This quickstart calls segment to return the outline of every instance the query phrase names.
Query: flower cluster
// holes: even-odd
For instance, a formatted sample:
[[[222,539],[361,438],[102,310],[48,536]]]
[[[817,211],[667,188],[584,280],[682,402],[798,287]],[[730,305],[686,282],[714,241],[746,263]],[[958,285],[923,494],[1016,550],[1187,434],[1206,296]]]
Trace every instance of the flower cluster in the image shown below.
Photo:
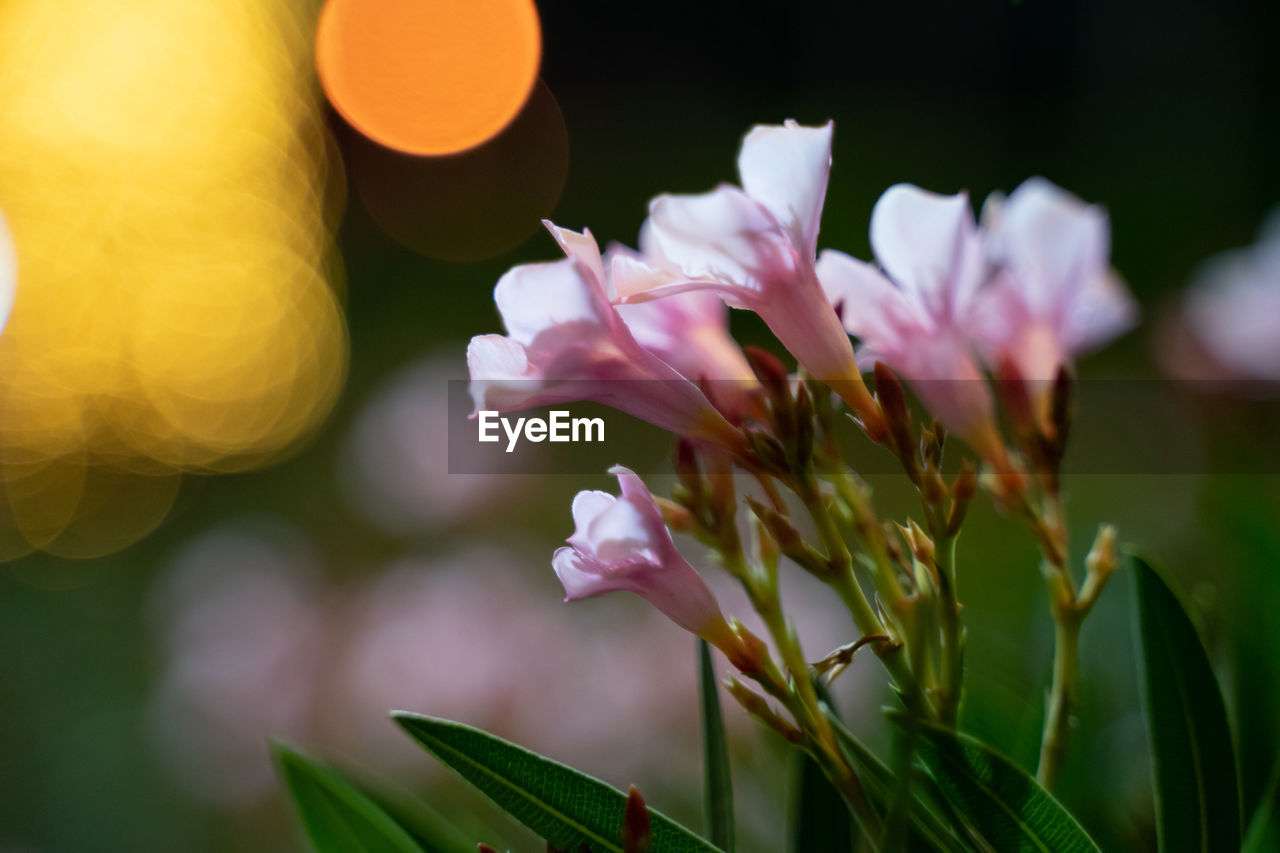
[[[516,267],[500,279],[494,296],[508,334],[473,338],[468,357],[476,408],[507,410],[575,400],[600,401],[680,435],[675,467],[681,481],[670,500],[655,498],[632,470],[614,467],[622,495],[582,491],[572,505],[576,530],[552,561],[570,601],[624,589],[642,596],[677,624],[721,649],[734,667],[766,695],[733,680],[729,690],[753,716],[812,753],[869,828],[878,822],[821,709],[813,679],[838,675],[860,647],[875,650],[910,716],[954,726],[961,696],[964,638],[957,592],[955,541],[979,484],[986,484],[1001,509],[1025,522],[1042,548],[1061,653],[1074,660],[1077,628],[1115,565],[1112,530],[1103,527],[1079,587],[1070,568],[1057,476],[1067,430],[1072,359],[1126,330],[1137,309],[1109,264],[1109,226],[1105,212],[1036,177],[985,203],[979,221],[965,193],[945,197],[904,183],[885,191],[869,221],[874,262],[817,246],[829,174],[834,127],[787,124],[752,128],[738,155],[739,186],[723,185],[702,195],[661,195],[652,201],[635,250],[613,245],[602,254],[593,236],[547,224],[566,259]],[[814,663],[805,656],[780,600],[777,572],[783,557],[828,584],[847,608],[859,636]],[[866,437],[894,452],[920,496],[920,517],[889,523],[878,516],[867,487],[845,461],[839,436],[841,403]],[[698,573],[678,552],[670,530],[691,534],[710,546],[722,568],[741,583],[774,648],[724,613]],[[1040,778],[1049,784],[1061,761],[1074,694],[1074,666],[1062,667],[1047,714]],[[728,308],[757,313],[798,366],[794,374],[768,351],[739,347],[728,332]],[[959,435],[975,455],[953,476],[943,476],[942,458],[948,435]],[[909,383],[932,418],[917,425],[898,377]],[[735,469],[750,478],[751,489],[740,491]]]

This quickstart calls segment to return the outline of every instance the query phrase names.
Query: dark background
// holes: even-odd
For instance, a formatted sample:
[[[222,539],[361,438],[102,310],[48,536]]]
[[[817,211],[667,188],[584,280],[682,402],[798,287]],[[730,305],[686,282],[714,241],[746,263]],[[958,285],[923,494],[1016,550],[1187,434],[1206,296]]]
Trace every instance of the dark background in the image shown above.
[[[1115,265],[1144,306],[1148,324],[1082,366],[1083,375],[1153,376],[1150,324],[1207,255],[1250,243],[1262,218],[1280,201],[1280,14],[1275,3],[859,2],[540,3],[544,36],[543,80],[562,109],[569,140],[568,176],[553,218],[569,228],[589,225],[601,239],[633,243],[648,199],[659,191],[696,192],[735,178],[733,160],[740,138],[752,123],[836,121],[834,165],[820,242],[867,258],[866,220],[880,191],[901,180],[946,193],[966,189],[977,200],[1038,173],[1111,210]],[[0,568],[0,851],[268,850],[292,843],[287,815],[277,802],[243,814],[205,805],[173,785],[145,745],[143,708],[161,658],[143,618],[148,590],[186,541],[233,519],[261,514],[282,518],[308,536],[333,579],[360,578],[401,553],[437,553],[457,541],[492,535],[484,526],[395,537],[361,519],[337,486],[335,457],[354,419],[385,377],[427,353],[460,353],[469,335],[498,330],[490,287],[509,265],[556,256],[553,242],[541,232],[496,258],[465,263],[434,261],[412,253],[381,232],[353,192],[339,238],[345,264],[352,355],[347,390],[320,436],[291,459],[259,473],[188,479],[172,516],[155,534],[126,551],[84,564],[36,554]],[[1070,483],[1073,549],[1082,554],[1098,521],[1116,520],[1123,536],[1164,561],[1198,609],[1240,722],[1246,804],[1255,803],[1275,755],[1278,632],[1272,617],[1280,603],[1280,486],[1275,477],[1203,475],[1086,477]],[[965,725],[1025,762],[1034,757],[1041,694],[1048,677],[1049,627],[1032,542],[983,504],[963,545],[962,592],[971,633]],[[1108,850],[1151,847],[1149,796],[1128,634],[1127,578],[1120,575],[1086,629],[1079,745],[1068,768],[1063,797]],[[537,496],[504,516],[499,540],[522,528],[545,553],[565,534],[568,499],[579,488],[606,488],[603,477],[548,477]],[[760,339],[759,324],[734,317],[745,338]],[[558,607],[552,587],[533,607]],[[888,482],[882,490],[889,505],[902,498]]]

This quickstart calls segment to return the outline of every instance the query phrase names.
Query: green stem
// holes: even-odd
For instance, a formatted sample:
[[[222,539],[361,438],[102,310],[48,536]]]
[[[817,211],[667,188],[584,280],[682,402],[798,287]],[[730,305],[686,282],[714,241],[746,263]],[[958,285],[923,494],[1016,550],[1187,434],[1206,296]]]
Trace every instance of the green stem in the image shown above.
[[[963,687],[963,637],[956,586],[955,555],[956,537],[943,534],[936,539],[936,563],[938,571],[940,631],[942,638],[941,682],[938,701],[939,717],[944,724],[952,727],[956,726]]]
[[[1058,602],[1052,607],[1055,625],[1055,649],[1052,681],[1042,737],[1037,779],[1046,790],[1052,791],[1058,779],[1066,758],[1072,718],[1077,700],[1079,615],[1073,602]]]

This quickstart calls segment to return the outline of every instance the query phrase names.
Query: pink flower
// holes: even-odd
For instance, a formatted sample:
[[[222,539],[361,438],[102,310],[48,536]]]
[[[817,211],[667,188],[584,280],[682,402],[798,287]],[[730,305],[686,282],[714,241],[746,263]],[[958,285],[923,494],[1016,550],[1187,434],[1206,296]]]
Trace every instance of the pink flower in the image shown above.
[[[703,195],[686,196],[664,195],[653,200],[641,234],[641,253],[676,265],[694,280],[618,282],[618,297],[626,303],[639,302],[680,291],[705,290],[717,292],[730,306],[749,309],[758,314],[805,369],[837,390],[873,431],[882,426],[878,409],[863,384],[851,345],[823,294],[814,267],[818,229],[830,170],[832,126],[802,127],[791,121],[782,126],[757,126],[746,135],[737,161],[743,188],[725,185]]]
[[[831,303],[839,307],[845,329],[860,340],[859,359],[866,366],[879,360],[911,381],[928,408],[953,431],[963,436],[984,457],[995,460],[1004,456],[995,424],[990,392],[968,338],[967,324],[986,271],[982,243],[966,194],[943,196],[903,183],[888,189],[878,201],[871,216],[870,239],[880,268],[831,249],[823,252],[817,263],[817,274]]]
[[[672,431],[735,447],[741,443],[741,436],[686,377],[641,346],[606,297],[601,266],[577,254],[560,262],[516,266],[502,277],[495,288],[495,299],[509,336],[489,335],[473,337],[467,353],[473,399],[477,409],[504,411],[556,403],[593,399]],[[589,239],[589,235],[572,235],[578,239]]]
[[[1041,383],[1052,382],[1062,366],[1069,366],[1073,358],[1114,338],[1136,322],[1138,308],[1109,264],[1110,233],[1107,215],[1102,208],[1084,202],[1042,178],[1031,178],[1019,186],[1006,200],[992,196],[983,210],[988,259],[993,266],[993,279],[981,292],[973,314],[973,337],[986,358],[993,364],[1007,358],[1025,380]]]
[[[750,405],[750,394],[759,384],[739,346],[729,333],[727,308],[715,294],[702,291],[686,291],[641,303],[615,305],[616,310],[635,339],[643,347],[702,388],[722,412],[734,420]],[[614,243],[602,257],[593,235],[586,228],[581,234],[544,222],[567,256],[581,261],[600,275],[606,295],[613,301],[619,289],[632,292],[689,280],[678,268],[645,257]]]
[[[1194,380],[1232,380],[1280,382],[1280,215],[1275,215],[1253,246],[1214,257],[1197,273],[1195,283],[1183,299],[1177,319],[1166,326],[1161,357],[1168,370],[1179,378]]]
[[[553,556],[553,567],[566,592],[565,602],[600,596],[615,591],[628,591],[638,594],[682,628],[730,652],[740,645],[723,617],[715,597],[694,568],[680,555],[664,522],[659,508],[641,479],[626,467],[616,466],[609,470],[620,481],[621,497],[598,491],[582,491],[574,498],[572,509],[576,530]]]

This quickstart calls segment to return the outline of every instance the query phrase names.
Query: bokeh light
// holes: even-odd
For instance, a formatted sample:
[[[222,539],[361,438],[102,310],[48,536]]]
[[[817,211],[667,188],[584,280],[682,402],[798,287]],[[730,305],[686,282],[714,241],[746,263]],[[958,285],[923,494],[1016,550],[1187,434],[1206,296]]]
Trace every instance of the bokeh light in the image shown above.
[[[176,472],[244,470],[271,460],[306,436],[332,406],[346,369],[346,333],[331,281],[336,268],[331,237],[343,201],[309,59],[314,8],[288,2],[123,0],[119,2],[14,0],[0,6],[0,204],[12,230],[19,267],[16,303],[0,349],[0,558],[38,547],[82,557],[117,549],[158,524],[173,496]],[[111,524],[113,500],[129,505],[146,493],[137,515]]]
[[[381,144],[413,154],[442,154],[462,151],[489,139],[516,116],[534,85],[540,60],[541,36],[536,6],[529,0],[329,0],[322,14],[316,39],[316,61],[324,88],[335,108],[356,128]]]
[[[389,149],[354,132],[344,138],[351,187],[376,223],[401,244],[427,257],[453,261],[468,261],[485,259],[516,247],[540,228],[541,220],[550,216],[563,190],[569,167],[569,137],[560,107],[549,88],[540,81],[517,117],[497,135],[482,144],[452,156],[416,156]]]

